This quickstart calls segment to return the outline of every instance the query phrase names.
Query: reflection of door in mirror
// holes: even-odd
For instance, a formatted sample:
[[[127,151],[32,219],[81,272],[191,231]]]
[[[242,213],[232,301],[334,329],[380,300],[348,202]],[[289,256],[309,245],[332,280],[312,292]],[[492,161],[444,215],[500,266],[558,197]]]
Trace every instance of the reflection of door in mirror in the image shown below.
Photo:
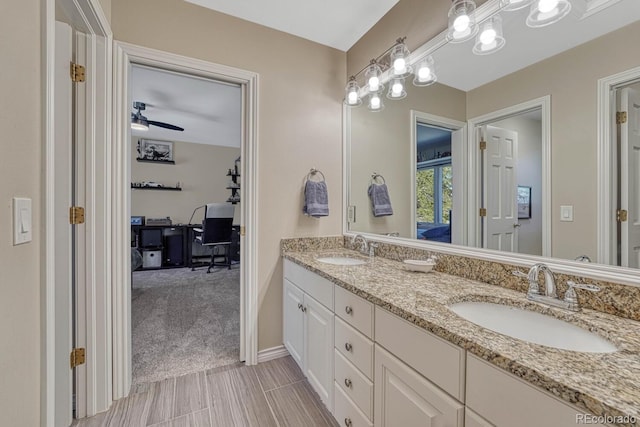
[[[486,143],[486,148],[481,149],[482,165],[480,174],[482,192],[480,203],[486,210],[481,215],[481,247],[498,250],[534,255],[542,255],[542,136],[541,109],[515,114],[508,118],[495,121],[482,127],[481,137]],[[529,218],[518,218],[517,192],[518,186],[531,187],[530,205],[531,213]]]
[[[413,224],[412,237],[421,240],[444,243],[463,244],[465,215],[463,211],[464,185],[464,123],[433,115],[412,111],[412,141],[414,165],[412,208]]]
[[[620,111],[627,112],[626,119],[618,120],[620,125],[619,131],[620,154],[618,159],[619,165],[619,193],[618,214],[616,219],[618,223],[617,232],[619,244],[617,254],[618,264],[625,267],[640,268],[640,262],[640,82],[628,87],[618,90]]]

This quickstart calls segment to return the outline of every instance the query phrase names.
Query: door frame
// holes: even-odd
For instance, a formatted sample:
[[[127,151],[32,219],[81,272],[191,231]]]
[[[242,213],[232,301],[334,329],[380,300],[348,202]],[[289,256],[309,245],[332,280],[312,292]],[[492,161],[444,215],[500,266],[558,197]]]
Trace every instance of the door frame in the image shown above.
[[[87,362],[77,369],[76,392],[81,394],[77,399],[76,416],[88,416],[107,409],[112,402],[110,361],[111,337],[107,332],[109,319],[105,314],[109,303],[108,298],[100,298],[100,295],[107,295],[110,289],[110,278],[107,268],[111,262],[108,257],[109,241],[92,238],[96,236],[109,236],[108,222],[100,208],[108,203],[109,199],[104,187],[107,183],[103,172],[109,160],[98,155],[94,149],[103,148],[110,138],[111,126],[111,58],[112,34],[108,20],[97,0],[81,2],[70,0],[44,0],[43,5],[42,34],[43,86],[42,98],[43,134],[43,229],[44,241],[42,253],[42,345],[41,368],[43,384],[41,388],[41,426],[55,426],[55,355],[56,339],[55,311],[56,264],[72,263],[67,254],[56,253],[55,242],[60,233],[55,229],[56,214],[55,199],[61,195],[56,190],[56,168],[62,167],[55,161],[55,35],[56,7],[61,8],[68,17],[73,28],[88,35],[92,54],[85,66],[93,73],[88,77],[85,98],[86,132],[83,136],[90,144],[90,152],[84,159],[86,170],[94,179],[87,183],[84,194],[89,221],[77,233],[77,238],[86,242],[85,259],[95,268],[82,278],[86,299],[77,301],[81,315],[76,319],[83,336],[75,336],[78,342],[87,344]]]
[[[617,110],[615,95],[615,88],[640,79],[640,66],[622,72],[599,79],[597,85],[597,201],[597,263],[616,266],[617,246],[617,224],[615,220],[617,205],[617,186],[615,177],[617,176],[616,139],[617,126],[615,124],[615,114]]]
[[[496,121],[508,118],[531,110],[540,109],[542,118],[541,124],[542,150],[542,256],[547,258],[551,256],[551,170],[551,96],[547,95],[473,118],[468,120],[468,175],[469,179],[468,186],[467,214],[469,219],[467,240],[470,246],[478,247],[482,240],[481,218],[478,213],[481,206],[482,184],[479,174],[481,170],[481,158],[479,151],[478,128]]]
[[[240,296],[241,300],[240,315],[240,341],[241,359],[249,366],[258,362],[257,319],[258,315],[257,246],[258,225],[256,211],[258,203],[258,146],[257,141],[258,89],[259,77],[257,73],[118,41],[114,41],[114,135],[112,147],[112,166],[108,173],[111,181],[113,230],[112,237],[112,272],[114,285],[112,294],[113,338],[113,392],[115,400],[128,394],[132,381],[131,362],[131,310],[130,231],[130,119],[129,90],[131,65],[136,64],[221,80],[240,84],[243,89],[243,121],[241,155],[242,160],[241,183],[241,249]]]
[[[410,164],[415,166],[417,155],[417,124],[421,123],[449,129],[453,132],[457,131],[461,131],[461,142],[464,145],[467,140],[467,127],[465,122],[460,121],[422,112],[415,110],[411,110],[410,121],[411,119],[411,137],[410,158]],[[455,149],[452,143],[452,161],[453,179],[462,186],[457,193],[463,195],[466,193],[466,186],[468,181],[467,172],[467,151],[464,146]],[[452,210],[462,213],[460,221],[455,222],[462,227],[452,227],[452,243],[460,245],[466,244],[465,240],[467,219],[465,217],[464,212],[466,212],[464,205],[465,201],[463,196],[458,197],[454,197]],[[412,167],[411,172],[411,194],[410,194],[412,206],[411,211],[411,238],[417,239],[416,230],[417,215],[416,188],[417,171],[416,167]],[[454,195],[456,190],[454,186]]]

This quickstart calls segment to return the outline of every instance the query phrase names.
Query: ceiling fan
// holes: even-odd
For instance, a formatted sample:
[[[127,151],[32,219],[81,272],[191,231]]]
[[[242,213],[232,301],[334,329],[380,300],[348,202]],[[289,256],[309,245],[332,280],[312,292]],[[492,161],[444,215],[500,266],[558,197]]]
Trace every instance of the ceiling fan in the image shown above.
[[[138,111],[135,113],[131,112],[131,128],[135,130],[140,130],[144,131],[148,130],[150,125],[151,125],[177,131],[184,131],[184,128],[179,127],[168,123],[150,120],[149,120],[140,112],[146,110],[146,104],[142,102],[134,102],[132,107]]]

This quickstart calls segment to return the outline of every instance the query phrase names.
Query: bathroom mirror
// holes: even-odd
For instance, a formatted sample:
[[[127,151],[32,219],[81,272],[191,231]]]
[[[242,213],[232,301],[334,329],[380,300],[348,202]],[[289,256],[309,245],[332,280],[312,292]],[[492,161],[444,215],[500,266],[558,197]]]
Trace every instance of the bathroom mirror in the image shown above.
[[[609,265],[638,268],[640,259],[640,101],[635,102],[640,91],[640,3],[636,0],[587,1],[574,0],[572,12],[558,23],[542,28],[528,28],[525,22],[529,9],[501,13],[506,46],[495,54],[478,56],[471,53],[475,40],[453,44],[444,42],[442,34],[414,51],[414,56],[431,52],[439,82],[427,87],[415,87],[406,79],[406,98],[393,101],[382,95],[383,109],[374,113],[367,108],[367,95],[363,96],[363,105],[356,108],[345,107],[346,199],[346,229],[350,232],[377,234],[439,245],[459,245],[569,260],[580,259]],[[368,191],[371,185],[385,182],[394,214],[375,217]],[[619,81],[610,93],[599,94],[612,108],[608,117],[598,117],[598,81],[627,71],[627,80]],[[617,125],[614,105],[627,112],[627,122]],[[603,145],[601,132],[608,119],[610,146]],[[495,7],[498,2],[488,2],[477,10],[481,17],[483,7]],[[607,201],[606,215],[599,214],[600,205]],[[608,184],[602,186],[602,173],[608,171]],[[380,53],[389,46],[379,46]]]

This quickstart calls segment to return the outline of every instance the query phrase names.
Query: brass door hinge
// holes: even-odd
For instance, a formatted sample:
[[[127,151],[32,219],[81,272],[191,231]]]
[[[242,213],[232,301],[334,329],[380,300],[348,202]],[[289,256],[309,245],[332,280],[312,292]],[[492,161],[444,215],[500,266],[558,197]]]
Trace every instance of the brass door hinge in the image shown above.
[[[245,226],[241,226],[240,229],[240,236],[245,236],[246,229]]]
[[[71,206],[70,209],[69,220],[70,224],[74,225],[83,224],[85,221],[85,211],[83,207],[75,206]]]
[[[483,139],[479,142],[479,146],[480,150],[486,150],[487,146],[487,142]]]
[[[71,351],[70,358],[70,365],[72,369],[76,367],[85,363],[85,349],[83,348],[75,348]]]
[[[626,210],[617,210],[616,215],[617,221],[620,222],[626,222],[628,219],[628,211]]]
[[[627,112],[623,112],[617,112],[616,115],[616,124],[622,124],[626,123],[628,118],[627,116]]]
[[[74,82],[85,82],[85,67],[79,64],[71,63],[70,66],[70,70],[71,80]]]
[[[487,216],[487,212],[486,208],[480,208],[479,211],[479,216],[481,217],[485,217]]]

